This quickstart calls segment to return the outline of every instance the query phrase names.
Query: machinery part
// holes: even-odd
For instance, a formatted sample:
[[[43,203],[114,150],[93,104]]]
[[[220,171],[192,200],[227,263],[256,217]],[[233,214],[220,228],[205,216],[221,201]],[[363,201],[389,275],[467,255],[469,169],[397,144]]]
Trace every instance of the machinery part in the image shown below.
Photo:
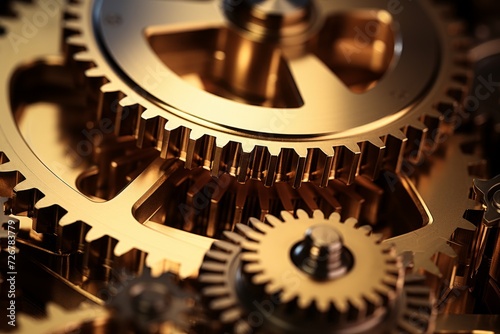
[[[23,314],[19,315],[20,330],[24,333],[55,334],[68,334],[77,332],[82,334],[101,333],[106,333],[105,329],[109,330],[108,333],[114,332],[107,327],[107,320],[109,316],[108,312],[102,307],[86,303],[82,303],[80,307],[74,310],[68,311],[54,304],[47,304],[47,317],[43,319],[35,319]]]
[[[404,332],[425,333],[432,328],[432,303],[429,289],[422,290],[423,280],[408,275],[408,283],[402,299],[403,269],[391,246],[378,243],[378,238],[365,228],[355,229],[356,220],[348,219],[342,225],[339,214],[333,213],[328,220],[317,210],[312,219],[303,211],[298,211],[298,219],[283,211],[284,222],[272,216],[266,216],[266,223],[251,219],[251,227],[241,224],[237,225],[238,233],[228,232],[224,235],[229,241],[216,241],[206,256],[200,271],[199,281],[203,284],[202,293],[207,300],[208,306],[220,316],[221,321],[231,327],[235,333],[264,332],[278,332],[295,333],[313,331],[319,333],[341,332],[350,333],[384,333],[398,328]],[[424,328],[407,319],[416,315],[409,308],[427,305],[427,311],[420,313],[420,320],[427,319]]]
[[[358,173],[374,179],[381,167],[398,170],[403,157],[418,161],[426,145],[440,136],[442,118],[449,118],[463,95],[468,76],[465,39],[461,36],[459,26],[448,19],[448,10],[429,1],[407,3],[403,10],[387,9],[387,1],[345,3],[321,0],[293,2],[281,1],[274,7],[267,1],[148,1],[138,11],[134,1],[87,1],[69,6],[65,33],[69,47],[68,61],[87,69],[85,73],[97,110],[97,121],[113,119],[115,132],[139,136],[139,144],[147,146],[151,140],[164,157],[177,157],[184,161],[187,168],[199,166],[211,170],[213,175],[228,171],[242,183],[249,178],[262,180],[267,186],[276,181],[286,181],[297,187],[304,181],[314,181],[323,186],[331,179],[339,179],[350,184]],[[201,84],[201,89],[192,86],[180,77],[192,78]],[[129,51],[126,45],[134,45],[133,56]],[[136,120],[134,110],[139,114],[140,122]],[[340,35],[329,33],[334,28]]]
[[[121,328],[121,332],[132,330],[136,333],[178,333],[185,332],[189,327],[189,314],[194,306],[194,297],[181,289],[171,274],[164,274],[158,277],[152,277],[148,274],[143,274],[142,276],[126,283],[116,295],[111,297],[107,305],[111,312],[113,320],[118,328]]]
[[[474,179],[474,189],[478,198],[478,200],[484,204],[486,208],[484,215],[484,223],[488,226],[497,226],[500,220],[500,175],[499,175],[489,180],[482,180]]]

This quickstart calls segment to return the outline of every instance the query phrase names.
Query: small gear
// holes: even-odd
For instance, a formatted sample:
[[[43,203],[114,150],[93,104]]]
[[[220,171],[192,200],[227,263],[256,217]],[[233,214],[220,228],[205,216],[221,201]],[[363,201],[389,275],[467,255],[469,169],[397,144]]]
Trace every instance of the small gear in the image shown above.
[[[298,211],[298,220],[284,211],[282,215],[284,222],[275,217],[267,215],[265,223],[251,218],[251,227],[239,224],[237,228],[240,233],[226,232],[225,236],[228,241],[215,241],[200,270],[200,282],[206,286],[202,291],[210,308],[219,314],[221,321],[238,333],[267,331],[298,333],[307,332],[329,333],[344,330],[348,333],[386,333],[399,328],[404,332],[426,333],[429,326],[421,330],[422,324],[411,326],[417,322],[404,319],[416,315],[412,310],[413,305],[420,307],[425,304],[428,308],[426,312],[419,311],[422,318],[431,321],[432,305],[429,300],[429,290],[411,287],[423,281],[409,278],[406,292],[402,293],[404,277],[401,262],[390,245],[380,244],[378,238],[365,228],[355,229],[356,219],[347,219],[345,223],[340,223],[340,216],[334,212],[327,220],[320,211],[316,211],[311,219],[304,211]]]
[[[125,283],[125,285],[116,295],[111,297],[106,307],[111,311],[113,320],[118,328],[121,328],[124,332],[131,329],[136,333],[184,333],[189,327],[189,314],[193,307],[195,302],[194,298],[191,294],[184,290],[175,282],[172,274],[166,273],[158,277],[153,277],[148,273]]]
[[[476,193],[478,200],[484,204],[486,208],[484,215],[483,220],[488,226],[496,226],[500,221],[500,174],[489,180],[482,180],[474,179],[474,189]]]

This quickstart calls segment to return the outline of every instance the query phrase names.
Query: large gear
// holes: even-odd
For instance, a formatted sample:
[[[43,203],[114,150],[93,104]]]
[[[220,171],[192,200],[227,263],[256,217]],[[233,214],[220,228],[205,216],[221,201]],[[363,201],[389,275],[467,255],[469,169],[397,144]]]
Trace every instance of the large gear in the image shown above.
[[[199,279],[204,286],[202,291],[208,304],[235,333],[263,332],[298,333],[312,330],[318,333],[387,333],[391,332],[426,333],[432,329],[432,301],[429,289],[423,289],[423,280],[416,275],[408,275],[403,293],[403,268],[390,245],[378,243],[378,237],[370,233],[370,228],[355,229],[356,219],[349,219],[341,223],[339,214],[333,213],[328,220],[317,210],[311,219],[304,211],[298,211],[299,219],[283,211],[283,221],[273,216],[266,216],[266,223],[253,219],[250,226],[238,225],[239,234],[232,232],[225,233],[228,241],[216,241],[206,256]],[[341,241],[343,255],[332,256],[313,247],[306,250],[308,255],[295,262],[308,235],[313,242]],[[326,269],[331,275],[319,278],[312,272],[321,266],[321,261],[326,261]],[[325,252],[340,252],[331,244],[321,246]],[[258,325],[254,322],[256,313],[262,318]],[[317,266],[306,263],[313,259]],[[339,270],[343,265],[345,270]]]
[[[450,292],[467,285],[468,266],[467,247],[474,238],[469,231],[473,226],[462,218],[471,176],[483,178],[479,165],[466,165],[475,161],[468,143],[472,136],[457,134],[443,146],[440,132],[464,114],[454,114],[469,78],[459,24],[438,20],[449,13],[434,1],[404,4],[404,10],[429,24],[417,34],[408,14],[400,15],[380,2],[365,12],[364,6],[321,0],[276,1],[274,10],[266,0],[221,1],[223,8],[218,10],[212,1],[146,1],[131,25],[132,1],[104,0],[72,1],[63,16],[59,11],[62,0],[14,0],[0,6],[0,96],[0,196],[9,198],[4,205],[4,212],[22,217],[33,229],[24,228],[18,238],[25,257],[48,272],[42,281],[58,282],[99,304],[118,269],[139,277],[148,264],[158,273],[169,271],[178,273],[182,282],[195,290],[200,262],[215,237],[230,238],[232,242],[215,241],[201,269],[210,286],[205,290],[212,309],[227,311],[229,303],[244,301],[244,305],[223,313],[223,322],[233,324],[238,317],[265,313],[267,304],[256,305],[249,300],[265,295],[275,302],[273,291],[292,290],[296,286],[269,280],[268,264],[271,247],[259,248],[268,241],[269,226],[254,219],[244,226],[250,215],[262,220],[267,213],[322,210],[325,215],[338,211],[343,220],[352,216],[382,232],[387,239],[376,247],[387,250],[393,242],[396,251],[413,253],[413,267],[432,273],[427,280],[407,274],[403,290],[400,275],[394,291],[380,293],[381,303],[374,306],[375,295],[367,299],[351,288],[353,299],[340,313],[331,301],[340,298],[317,293],[312,287],[286,303],[279,299],[276,316],[265,317],[265,328],[307,332],[308,317],[329,314],[330,329],[335,330],[347,324],[350,330],[360,324],[373,329],[370,319],[392,332],[431,332],[434,317],[428,285],[437,291],[443,283]],[[161,54],[161,46],[183,45],[185,34],[172,42],[164,37],[188,25],[170,23],[184,19],[184,7],[208,9],[197,16],[218,12],[231,28],[222,30],[232,45],[249,43],[257,53],[253,59],[265,59],[255,45],[273,40],[277,16],[285,19],[280,72],[290,62],[289,83],[295,84],[299,98],[291,102],[282,91],[262,99],[244,86],[225,87],[204,77],[205,91],[187,85],[182,70]],[[326,23],[347,31],[376,24],[380,33],[354,62],[363,67],[369,59],[380,72],[358,76],[325,60],[325,54],[313,54],[321,60],[315,64],[309,57],[300,65],[301,51],[289,52],[298,30],[306,40],[315,30],[322,39],[322,16],[317,6],[349,8]],[[340,281],[356,268],[349,252],[338,252],[338,241],[328,247],[314,245],[318,231],[311,228],[293,248],[293,266],[312,284]],[[68,164],[44,154],[67,143],[46,142],[51,130],[39,115],[31,128],[25,116],[54,101],[61,114],[49,116],[62,122],[60,128],[86,138],[64,147],[69,150],[83,143],[93,156],[81,155],[82,165],[72,165],[72,152],[65,151]],[[338,75],[339,105],[350,104],[344,110],[327,99],[316,114],[307,106],[312,88],[296,73],[322,62],[329,69],[319,74]],[[162,58],[158,68],[142,62],[144,73],[160,79],[167,77],[180,84],[158,92],[137,76],[136,56],[144,52]],[[345,119],[347,129],[317,134],[332,122],[307,123],[297,115],[297,124],[287,118],[301,109],[310,119],[336,117]],[[124,50],[112,36],[121,38],[130,32],[137,42],[137,25],[147,22],[144,41]],[[357,36],[340,35],[336,51],[356,52]],[[145,16],[159,20],[157,25],[143,19],[144,10],[169,8],[180,8],[179,16],[154,14]],[[255,113],[229,122],[226,111],[267,110],[270,115]],[[220,115],[195,108],[211,99],[219,100]],[[429,30],[435,31],[434,46],[416,51]],[[213,50],[216,61],[231,59],[231,47]],[[265,127],[275,116],[289,126],[283,130]],[[252,330],[248,317],[234,325],[237,333]],[[392,48],[390,35],[381,36],[392,29],[395,34],[393,61],[382,49]],[[220,276],[221,263],[245,263]],[[218,317],[206,325],[219,333]],[[232,283],[231,278],[235,272],[247,281]],[[184,101],[177,92],[197,92]],[[386,86],[397,87],[389,96],[382,94]],[[306,262],[305,250],[320,259]],[[379,323],[376,313],[393,316]],[[154,278],[142,280],[148,288],[156,283]],[[392,173],[403,161],[405,173]],[[320,38],[307,47],[328,44]],[[367,226],[347,233],[368,233]],[[349,103],[350,93],[363,102]],[[204,35],[209,42],[217,26]],[[418,72],[418,80],[409,80],[406,76]],[[396,75],[399,65],[406,69],[404,75]],[[357,112],[374,105],[373,113]],[[221,231],[237,227],[240,234]],[[204,199],[203,207],[196,206],[196,198]],[[439,146],[438,154],[425,150]],[[188,211],[179,213],[180,205],[186,205]],[[61,300],[61,295],[40,300]],[[59,39],[61,21],[66,28]],[[417,68],[415,59],[426,62]],[[329,261],[320,260],[326,251]],[[341,238],[346,244],[355,238]],[[413,67],[401,65],[406,59]],[[61,43],[67,54],[61,56]],[[223,125],[216,118],[228,119]],[[378,170],[385,169],[376,181]],[[379,94],[380,100],[368,98]]]
[[[334,177],[350,184],[359,173],[374,178],[381,167],[398,170],[403,157],[418,160],[424,147],[439,137],[443,118],[450,119],[463,95],[468,78],[466,55],[466,40],[462,37],[458,23],[449,20],[447,9],[429,1],[410,2],[396,11],[388,7],[387,1],[345,3],[326,0],[296,2],[288,8],[285,0],[273,6],[265,2],[239,1],[145,2],[137,12],[134,1],[86,1],[69,6],[65,32],[69,37],[69,61],[75,60],[79,68],[88,68],[85,74],[98,110],[97,117],[115,119],[115,132],[137,135],[142,146],[151,139],[164,157],[177,157],[184,161],[187,168],[202,166],[218,176],[220,172],[229,172],[242,182],[249,178],[259,179],[270,185],[275,181],[288,181],[298,187],[302,181],[315,181],[323,185]],[[182,47],[187,48],[198,31],[227,30],[235,45],[242,45],[240,50],[221,49],[205,50],[216,61],[241,55],[245,59],[245,52],[264,59],[261,63],[227,62],[229,76],[241,70],[252,80],[274,50],[283,58],[280,66],[289,67],[290,74],[305,102],[288,109],[278,105],[274,108],[237,102],[239,98],[225,99],[193,87],[175,74],[175,65],[168,69],[159,58],[168,60],[170,55],[154,54],[155,45],[148,45],[148,38],[158,38],[157,48],[177,51],[161,35],[190,33]],[[387,62],[382,50],[393,47],[383,43],[401,43],[375,87],[359,93],[352,92],[329,70],[328,66],[342,78],[342,71],[349,71],[353,63],[363,71],[363,59],[362,52],[375,52],[379,62]],[[328,36],[330,20],[346,24],[337,28],[349,31],[353,20],[368,29],[373,27],[380,36],[365,32],[354,36]],[[286,22],[289,18],[294,24],[281,31],[268,27],[275,16]],[[340,58],[340,64],[323,63],[325,57]],[[267,129],[275,122],[283,122],[279,129]],[[309,49],[314,49],[315,38],[318,44],[316,54]],[[200,33],[200,39],[205,40],[211,37]],[[330,55],[326,45],[331,45],[334,52]],[[124,45],[134,44],[133,52]],[[414,25],[421,29],[410,29]]]

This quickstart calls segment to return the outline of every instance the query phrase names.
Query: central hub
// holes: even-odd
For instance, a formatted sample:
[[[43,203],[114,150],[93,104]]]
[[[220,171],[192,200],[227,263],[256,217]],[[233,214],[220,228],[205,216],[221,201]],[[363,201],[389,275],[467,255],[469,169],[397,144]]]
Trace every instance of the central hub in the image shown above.
[[[229,0],[225,0],[225,14],[231,22],[245,31],[267,39],[278,39],[289,36],[299,35],[307,30],[310,26],[311,10],[311,2],[308,0],[245,0],[241,1]]]

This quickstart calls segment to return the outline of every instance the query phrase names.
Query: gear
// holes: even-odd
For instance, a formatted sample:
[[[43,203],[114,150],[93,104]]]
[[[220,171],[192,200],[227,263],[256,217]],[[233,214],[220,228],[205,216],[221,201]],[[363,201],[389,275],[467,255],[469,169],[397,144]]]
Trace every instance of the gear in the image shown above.
[[[118,327],[124,332],[131,329],[136,333],[184,333],[189,327],[189,314],[194,306],[195,299],[186,291],[182,290],[178,283],[174,282],[174,277],[170,274],[164,274],[158,277],[151,277],[148,273],[143,275],[129,282],[114,296],[109,301],[107,306],[112,312],[112,316]]]
[[[263,180],[267,186],[276,181],[287,181],[297,187],[304,181],[314,181],[323,186],[331,179],[339,179],[350,184],[359,173],[373,179],[381,168],[398,170],[403,156],[418,161],[423,148],[439,136],[443,118],[449,118],[461,99],[469,76],[465,50],[466,44],[457,24],[449,20],[447,9],[426,1],[406,3],[403,11],[387,12],[387,1],[370,2],[370,10],[366,10],[362,2],[342,2],[325,0],[305,1],[291,5],[283,1],[275,8],[265,2],[240,1],[146,2],[138,12],[135,1],[103,0],[69,5],[66,32],[70,62],[76,61],[76,66],[87,68],[88,87],[93,89],[92,97],[98,109],[97,119],[115,119],[115,131],[138,136],[141,146],[153,141],[163,157],[179,157],[187,168],[202,166],[218,176],[220,172],[229,172],[242,182],[249,178]],[[194,76],[203,89],[197,89],[185,81]],[[345,31],[345,35],[329,34],[330,29]],[[210,67],[209,73],[192,66]],[[276,17],[281,18],[283,24],[275,23]],[[125,45],[135,45],[132,51]],[[227,92],[228,86],[237,91]]]
[[[500,174],[489,180],[482,180],[474,179],[474,191],[475,191],[479,201],[486,206],[486,211],[485,211],[483,220],[487,226],[496,226],[500,221]]]
[[[216,241],[206,256],[200,271],[199,281],[206,286],[202,291],[211,309],[219,313],[221,321],[231,326],[238,333],[271,329],[277,332],[309,332],[312,328],[319,333],[341,330],[374,333],[391,327],[380,328],[380,320],[385,319],[385,327],[398,312],[403,281],[402,267],[391,246],[378,243],[378,238],[365,228],[355,229],[356,219],[348,219],[343,225],[337,212],[333,214],[326,220],[321,212],[316,210],[312,219],[303,211],[298,211],[298,219],[283,211],[284,222],[272,216],[266,216],[266,224],[252,218],[251,222],[252,228],[241,224],[237,226],[240,233],[226,232],[225,237],[230,241]],[[412,315],[411,308],[424,298],[429,306],[429,290],[412,289],[409,283],[403,311],[393,326],[420,333],[427,332],[428,326],[424,330],[411,326],[412,322],[403,319]],[[256,325],[255,314],[262,317],[260,324]],[[433,307],[429,307],[426,314],[431,313]],[[420,280],[409,279],[413,284]],[[427,319],[421,311],[422,319]]]

